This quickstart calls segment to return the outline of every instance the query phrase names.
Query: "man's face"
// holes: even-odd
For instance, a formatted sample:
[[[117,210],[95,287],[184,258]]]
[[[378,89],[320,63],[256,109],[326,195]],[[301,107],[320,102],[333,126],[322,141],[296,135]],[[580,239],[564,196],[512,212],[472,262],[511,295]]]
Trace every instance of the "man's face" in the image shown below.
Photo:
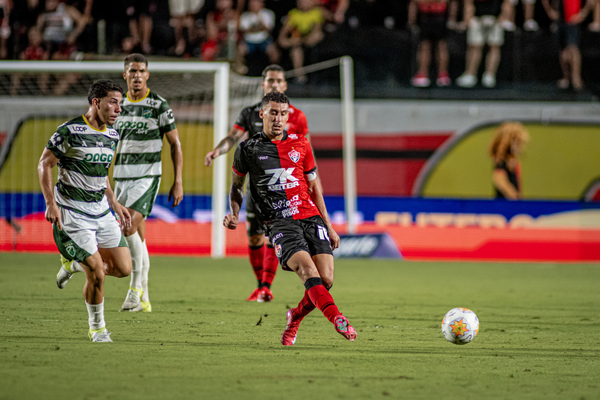
[[[273,92],[285,93],[287,89],[287,83],[285,79],[284,73],[280,71],[268,71],[267,74],[262,83],[263,90],[265,94]]]
[[[260,110],[260,116],[263,121],[263,127],[265,134],[272,138],[277,137],[283,134],[284,129],[289,117],[289,105],[286,103],[279,103],[270,101],[268,105],[263,109]]]
[[[93,104],[95,104],[98,108],[98,115],[100,120],[105,124],[111,126],[114,124],[121,110],[120,104],[122,99],[121,92],[109,92],[107,96],[103,98],[99,99],[97,98],[93,100]]]
[[[123,77],[127,83],[128,90],[137,91],[143,90],[147,88],[146,84],[150,74],[145,63],[133,62],[127,65],[123,73]]]

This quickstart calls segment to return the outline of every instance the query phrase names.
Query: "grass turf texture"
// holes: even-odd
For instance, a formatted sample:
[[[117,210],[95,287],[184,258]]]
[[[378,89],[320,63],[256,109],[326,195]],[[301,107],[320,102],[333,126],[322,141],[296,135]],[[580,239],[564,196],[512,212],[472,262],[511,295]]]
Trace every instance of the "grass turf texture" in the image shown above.
[[[108,277],[105,283],[105,316],[114,344],[92,343],[87,339],[87,315],[82,296],[83,274],[76,274],[63,291],[56,288],[55,275],[59,268],[58,255],[33,255],[0,253],[0,399],[262,399],[366,399],[389,398],[430,399],[437,398],[600,399],[600,291],[600,269],[598,265],[467,263],[426,263],[368,260],[341,260],[336,262],[336,279],[332,293],[339,307],[359,333],[356,342],[345,341],[317,309],[302,322],[295,346],[283,347],[278,340],[285,326],[285,310],[298,304],[304,289],[295,274],[279,270],[273,286],[274,302],[261,304],[243,301],[256,284],[246,259],[152,258],[150,276],[152,313],[118,313],[130,280]],[[459,346],[445,342],[440,330],[442,316],[450,309],[458,306],[469,307],[477,313],[481,322],[480,334],[469,345]]]

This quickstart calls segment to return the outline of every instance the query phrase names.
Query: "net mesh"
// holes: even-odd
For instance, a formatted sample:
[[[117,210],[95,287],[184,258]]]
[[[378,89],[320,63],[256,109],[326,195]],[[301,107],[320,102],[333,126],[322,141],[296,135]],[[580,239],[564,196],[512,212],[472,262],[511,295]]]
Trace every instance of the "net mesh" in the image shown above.
[[[108,73],[65,73],[57,74],[49,72],[36,73],[0,74],[0,221],[3,217],[8,224],[3,223],[0,229],[0,249],[32,249],[27,244],[52,242],[51,233],[45,228],[39,232],[34,229],[25,232],[28,225],[25,221],[33,219],[42,220],[45,204],[39,185],[37,166],[41,154],[49,138],[60,124],[86,112],[88,107],[86,98],[89,87],[96,79],[110,79],[126,87],[120,71]],[[210,217],[212,181],[212,169],[203,165],[204,155],[213,148],[214,106],[214,73],[153,73],[150,63],[151,76],[147,83],[152,91],[166,98],[173,110],[184,155],[183,180],[185,199],[181,207],[170,209],[167,199],[173,180],[173,170],[170,154],[170,147],[166,141],[163,146],[163,175],[154,213],[162,219],[195,219],[200,222]],[[228,128],[232,125],[242,108],[257,102],[261,99],[261,78],[249,78],[230,73],[229,114]],[[52,250],[53,243],[45,246]],[[34,248],[44,250],[44,245]],[[57,170],[53,169],[55,181]]]

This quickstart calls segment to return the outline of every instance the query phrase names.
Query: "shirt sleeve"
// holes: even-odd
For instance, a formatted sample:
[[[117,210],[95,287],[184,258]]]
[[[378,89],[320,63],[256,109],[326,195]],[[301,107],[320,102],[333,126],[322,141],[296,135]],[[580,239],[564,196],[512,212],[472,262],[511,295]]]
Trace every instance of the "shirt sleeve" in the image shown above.
[[[304,140],[305,151],[304,164],[303,166],[304,170],[304,174],[308,174],[312,172],[316,171],[316,166],[313,153],[311,146],[309,142],[305,137]]]
[[[241,111],[236,120],[233,126],[245,132],[249,131],[249,119],[250,121],[249,115],[248,108],[246,108]]]
[[[65,154],[69,146],[70,133],[68,129],[61,126],[57,130],[51,137],[47,143],[46,148],[50,150],[58,159],[61,159]]]
[[[240,176],[245,176],[249,172],[248,168],[247,157],[247,153],[245,149],[244,142],[237,147],[235,152],[233,164],[232,168],[235,173]]]
[[[171,131],[176,129],[175,118],[174,120],[173,112],[169,105],[167,101],[163,101],[159,109],[158,124],[159,122],[159,130],[161,134],[164,134]]]

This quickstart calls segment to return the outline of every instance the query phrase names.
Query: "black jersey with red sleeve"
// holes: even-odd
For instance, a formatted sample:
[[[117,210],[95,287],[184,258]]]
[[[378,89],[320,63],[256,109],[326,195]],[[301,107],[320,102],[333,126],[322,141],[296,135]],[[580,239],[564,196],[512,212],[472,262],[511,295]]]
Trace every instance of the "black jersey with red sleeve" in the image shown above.
[[[308,194],[307,175],[315,171],[316,167],[312,150],[309,142],[304,136],[290,135],[285,130],[282,139],[277,141],[271,141],[264,133],[258,134],[241,143],[236,150],[233,165],[234,172],[241,176],[249,174],[251,195],[264,223],[280,219],[302,219],[321,214]]]
[[[260,117],[261,103],[260,103],[244,108],[240,113],[234,124],[234,127],[248,133],[248,138],[252,137],[256,134],[261,133],[263,129],[263,122]],[[289,117],[285,128],[290,134],[307,135],[309,131],[305,114],[300,110],[294,107],[290,103],[289,108]]]

